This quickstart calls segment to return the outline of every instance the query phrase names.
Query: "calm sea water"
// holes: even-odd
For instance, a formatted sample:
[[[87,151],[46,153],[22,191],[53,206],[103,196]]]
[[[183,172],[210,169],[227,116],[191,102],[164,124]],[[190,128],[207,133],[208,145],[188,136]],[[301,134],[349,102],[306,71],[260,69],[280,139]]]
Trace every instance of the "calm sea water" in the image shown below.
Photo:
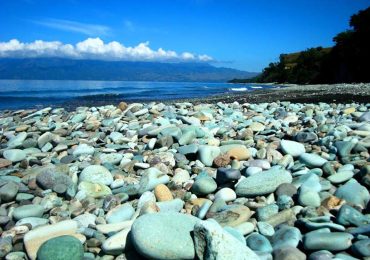
[[[110,101],[113,104],[120,101],[150,101],[154,100],[158,101],[187,98],[200,98],[214,95],[225,94],[235,92],[243,92],[252,91],[256,89],[274,87],[251,84],[247,85],[243,84],[215,83],[193,82],[139,82],[117,81],[71,81],[49,80],[0,80],[0,110],[9,109],[39,108],[49,106],[69,106],[70,104],[93,105],[109,104]]]

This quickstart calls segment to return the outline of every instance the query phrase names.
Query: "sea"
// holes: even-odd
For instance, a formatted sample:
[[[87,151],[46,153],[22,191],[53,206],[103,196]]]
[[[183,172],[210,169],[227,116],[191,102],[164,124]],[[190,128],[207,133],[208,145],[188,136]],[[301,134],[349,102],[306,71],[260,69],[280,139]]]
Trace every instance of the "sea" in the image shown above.
[[[0,80],[0,110],[5,110],[9,109],[13,110],[48,107],[65,107],[90,106],[110,104],[117,104],[121,101],[130,102],[165,101],[179,99],[206,98],[210,96],[253,91],[259,89],[280,87],[273,85],[243,84],[196,82],[153,82],[131,81],[89,81],[67,80]]]

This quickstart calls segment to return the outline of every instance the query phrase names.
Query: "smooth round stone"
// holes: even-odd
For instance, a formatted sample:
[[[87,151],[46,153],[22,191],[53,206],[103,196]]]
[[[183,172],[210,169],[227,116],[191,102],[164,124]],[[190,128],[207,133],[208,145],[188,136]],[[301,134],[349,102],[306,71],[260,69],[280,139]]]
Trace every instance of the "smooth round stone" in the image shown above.
[[[156,186],[154,190],[155,198],[156,196],[157,201],[161,202],[164,201],[169,201],[173,199],[172,193],[171,192],[167,186],[163,184],[160,184]]]
[[[27,155],[23,150],[17,149],[8,149],[10,150],[5,150],[3,153],[3,157],[6,159],[11,161],[12,162],[17,162],[21,161],[25,159]]]
[[[230,188],[223,188],[216,192],[215,196],[215,200],[218,199],[220,199],[226,202],[228,202],[232,201],[236,199],[236,194],[234,190]]]
[[[0,187],[0,197],[2,202],[9,202],[14,200],[18,192],[19,188],[18,184],[17,184],[13,182],[9,182],[4,185]]]
[[[240,171],[235,169],[229,168],[218,168],[216,174],[216,179],[217,183],[222,184],[232,182],[234,182],[240,179],[241,175]]]
[[[196,179],[191,188],[192,192],[197,195],[207,195],[214,192],[217,188],[217,184],[215,180],[212,177],[208,176],[201,176],[197,178]]]
[[[352,245],[352,241],[353,237],[351,234],[343,232],[328,232],[330,231],[321,232],[321,230],[314,231],[307,233],[304,237],[303,242],[305,249],[310,250],[320,250],[337,251],[346,250]]]
[[[288,154],[294,157],[298,157],[304,153],[305,153],[305,148],[303,144],[293,141],[285,140],[281,140],[280,144],[281,148],[282,151],[286,154]]]
[[[195,224],[199,221],[197,218],[191,216],[178,213],[154,213],[152,214],[146,214],[136,219],[133,224],[131,230],[131,236],[133,244],[138,253],[139,253],[145,257],[152,259],[193,259],[195,255],[194,245],[191,233],[194,229]]]
[[[107,163],[115,165],[119,164],[123,157],[123,155],[118,153],[112,153],[108,154],[101,154],[99,157],[100,161],[101,159],[102,164]]]
[[[40,205],[30,204],[29,205],[25,205],[15,208],[13,214],[13,218],[17,220],[18,220],[29,217],[40,217],[43,215],[44,211],[44,207]]]
[[[75,156],[77,157],[81,155],[90,155],[94,154],[95,150],[94,147],[90,146],[86,144],[81,144],[77,146],[73,152],[73,156]]]
[[[271,236],[275,233],[274,228],[273,226],[266,222],[257,222],[257,225],[259,233],[263,235],[264,236],[270,237]]]
[[[72,236],[61,236],[48,240],[42,244],[37,253],[37,260],[48,260],[52,259],[56,260],[61,259],[75,260],[79,260],[83,259],[84,252],[83,247],[80,241],[76,238]]]
[[[364,122],[370,122],[370,111],[366,112],[365,112],[360,116],[359,121]]]
[[[32,200],[35,196],[33,194],[23,193],[18,193],[16,196],[15,200],[18,202],[25,200]]]
[[[269,161],[268,160],[260,159],[255,159],[257,160],[252,160],[247,163],[249,163],[249,167],[258,167],[264,170],[270,169],[271,167],[271,165]]]
[[[254,251],[261,252],[271,253],[273,250],[271,245],[268,239],[264,236],[257,233],[255,233],[250,235],[249,235],[246,240],[246,243],[248,247]]]
[[[73,162],[76,161],[76,157],[72,155],[69,155],[62,157],[60,161],[60,162],[64,164],[68,164]]]
[[[370,239],[366,239],[355,242],[352,246],[352,251],[357,255],[363,257],[369,257],[370,255]]]
[[[243,196],[250,197],[268,194],[274,192],[277,188],[277,187],[283,183],[292,183],[292,177],[290,173],[284,169],[278,166],[275,166],[268,170],[251,176],[246,178],[238,183],[235,190],[238,196]]]
[[[306,260],[306,255],[298,249],[294,247],[285,247],[287,248],[283,248],[275,250],[274,249],[273,255],[273,259],[276,260]]]
[[[322,167],[327,161],[327,160],[316,154],[306,153],[304,153],[299,156],[299,158],[300,162],[305,164],[308,167],[313,168],[318,167]]]
[[[354,176],[354,173],[351,171],[340,171],[335,174],[331,175],[327,178],[330,182],[334,184],[339,184],[348,181],[350,179]]]
[[[112,209],[107,213],[105,217],[107,221],[108,224],[123,222],[123,221],[130,220],[133,215],[135,212],[134,208],[128,203],[124,203],[126,204],[120,205]]]
[[[198,151],[198,157],[201,162],[206,166],[212,166],[213,162],[216,157],[220,155],[221,152],[219,147],[212,146],[206,145],[200,145]]]
[[[305,143],[310,142],[312,142],[318,140],[318,138],[316,134],[311,132],[300,132],[296,134],[295,139],[296,141]]]
[[[79,123],[85,120],[87,116],[85,113],[80,113],[73,115],[73,117],[71,118],[71,122],[75,124]]]
[[[109,185],[113,182],[113,177],[109,170],[103,166],[99,165],[91,165],[87,167],[80,173],[79,179],[81,182],[83,181],[100,184]]]
[[[319,207],[321,203],[320,197],[318,193],[314,191],[308,190],[304,190],[299,193],[298,201],[300,205],[304,206]]]
[[[276,249],[288,247],[297,247],[302,237],[300,230],[297,228],[285,225],[283,225],[277,230],[275,232],[271,239],[274,250]]]
[[[108,186],[102,184],[87,182],[81,182],[78,186],[78,190],[82,192],[87,196],[95,198],[101,198],[112,194],[112,192]]]

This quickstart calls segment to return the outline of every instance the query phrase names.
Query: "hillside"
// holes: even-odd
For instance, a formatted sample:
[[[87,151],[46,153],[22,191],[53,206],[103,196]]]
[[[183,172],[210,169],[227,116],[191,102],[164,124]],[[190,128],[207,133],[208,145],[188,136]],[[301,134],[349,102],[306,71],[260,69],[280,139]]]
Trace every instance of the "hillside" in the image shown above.
[[[40,80],[102,80],[133,81],[195,81],[224,82],[231,78],[250,78],[258,74],[227,68],[218,68],[206,63],[171,63],[149,62],[112,61],[90,60],[79,60],[55,58],[36,58],[16,59],[4,58],[0,60],[0,79],[17,79]]]

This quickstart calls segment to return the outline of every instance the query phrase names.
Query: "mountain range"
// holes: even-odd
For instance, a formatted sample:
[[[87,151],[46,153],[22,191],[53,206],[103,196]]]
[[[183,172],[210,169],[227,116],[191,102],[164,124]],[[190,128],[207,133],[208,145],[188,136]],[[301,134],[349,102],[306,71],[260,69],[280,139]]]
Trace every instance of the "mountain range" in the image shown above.
[[[216,67],[207,63],[192,63],[188,62],[176,63],[154,62],[121,61],[83,60],[58,58],[0,58],[0,79],[48,80],[96,80],[119,81],[174,81],[225,82],[234,78],[250,78],[255,76],[259,73],[248,72],[229,68]]]

